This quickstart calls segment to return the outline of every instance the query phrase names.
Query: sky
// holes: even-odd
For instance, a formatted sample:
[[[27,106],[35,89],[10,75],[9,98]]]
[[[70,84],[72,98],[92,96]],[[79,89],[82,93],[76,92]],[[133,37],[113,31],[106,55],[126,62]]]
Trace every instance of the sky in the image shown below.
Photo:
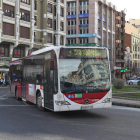
[[[130,18],[135,19],[140,19],[140,15],[139,11],[140,7],[139,4],[140,6],[140,0],[131,0],[133,1],[129,0],[108,0],[108,2],[112,2],[114,6],[115,4],[117,7],[117,11],[120,11],[126,9],[126,20],[127,22]]]

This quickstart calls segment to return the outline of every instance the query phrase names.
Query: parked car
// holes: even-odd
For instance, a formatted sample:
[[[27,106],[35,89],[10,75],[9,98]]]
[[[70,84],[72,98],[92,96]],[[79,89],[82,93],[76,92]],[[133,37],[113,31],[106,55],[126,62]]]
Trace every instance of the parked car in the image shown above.
[[[137,78],[137,77],[138,76],[134,75],[127,80],[133,80]]]
[[[137,82],[140,81],[140,77],[135,78],[137,79],[129,80],[128,79],[127,84],[131,85],[135,84],[133,85],[137,85]]]

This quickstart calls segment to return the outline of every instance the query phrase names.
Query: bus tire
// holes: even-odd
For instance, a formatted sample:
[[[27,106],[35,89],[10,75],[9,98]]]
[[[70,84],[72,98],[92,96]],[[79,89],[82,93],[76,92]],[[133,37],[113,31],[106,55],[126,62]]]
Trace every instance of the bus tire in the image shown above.
[[[17,100],[21,100],[20,99],[18,96],[18,91],[17,86],[15,90],[15,95]]]
[[[43,111],[42,102],[41,93],[39,91],[37,94],[36,102],[37,108],[41,111]]]

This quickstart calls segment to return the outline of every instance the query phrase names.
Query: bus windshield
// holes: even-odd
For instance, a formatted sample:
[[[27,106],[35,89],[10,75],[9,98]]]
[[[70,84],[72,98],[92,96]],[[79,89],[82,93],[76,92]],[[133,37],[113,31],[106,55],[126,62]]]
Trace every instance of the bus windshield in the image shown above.
[[[91,93],[102,92],[106,92],[110,90],[110,79],[109,64],[107,56],[107,50],[101,50],[101,53],[98,52],[98,55],[93,55],[92,53],[96,52],[95,49],[88,49],[82,51],[77,54],[76,53],[75,49],[71,50],[67,50],[61,50],[60,53],[59,65],[60,77],[60,84],[61,92],[65,94],[78,93]],[[88,50],[90,50],[90,52],[92,54],[88,54],[87,53]],[[78,51],[81,49],[77,49]]]

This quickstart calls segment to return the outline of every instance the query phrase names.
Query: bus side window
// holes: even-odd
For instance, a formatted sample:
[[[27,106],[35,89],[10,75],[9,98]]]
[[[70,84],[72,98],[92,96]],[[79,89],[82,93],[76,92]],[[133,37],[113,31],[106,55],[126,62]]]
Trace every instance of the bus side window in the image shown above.
[[[10,77],[12,81],[17,82],[21,82],[21,65],[13,65],[15,66],[11,66],[11,71],[10,72],[11,74],[10,75],[12,76]]]

